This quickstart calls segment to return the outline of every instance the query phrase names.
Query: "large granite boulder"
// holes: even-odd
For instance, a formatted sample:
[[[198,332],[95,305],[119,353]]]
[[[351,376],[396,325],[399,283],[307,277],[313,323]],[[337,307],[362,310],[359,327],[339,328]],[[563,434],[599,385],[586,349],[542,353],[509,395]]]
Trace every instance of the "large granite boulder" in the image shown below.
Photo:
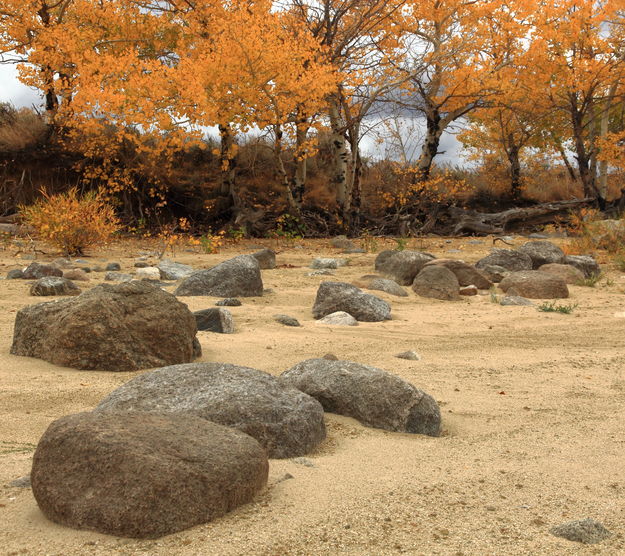
[[[511,273],[500,282],[499,287],[505,292],[512,290],[515,295],[533,299],[545,299],[568,298],[569,294],[568,287],[563,279],[548,273],[536,270],[530,270],[526,271],[520,271]]]
[[[483,273],[471,265],[461,260],[445,259],[436,259],[426,263],[425,266],[436,265],[443,266],[454,273],[461,287],[473,285],[480,289],[489,289],[493,286],[493,282]]]
[[[415,278],[412,287],[413,291],[420,296],[442,300],[455,300],[459,299],[459,292],[460,286],[455,274],[445,266],[437,265],[433,265],[424,267]]]
[[[266,485],[268,473],[268,457],[256,440],[238,431],[189,415],[109,414],[91,412],[66,416],[52,423],[42,437],[35,452],[31,476],[33,494],[42,512],[51,520],[62,525],[124,537],[155,538],[210,521],[253,499],[254,495]]]
[[[263,290],[263,284],[261,276],[259,263],[253,255],[241,255],[223,262],[212,269],[196,271],[182,281],[173,294],[180,296],[205,296],[228,297],[243,297],[262,296]]]
[[[402,251],[383,251],[377,257],[375,263],[375,270],[384,274],[391,278],[401,285],[411,285],[416,276],[426,263],[434,259],[432,255],[415,251],[406,250]]]
[[[592,256],[588,255],[567,255],[564,260],[564,264],[572,265],[583,273],[586,278],[601,275],[601,270],[600,266]]]
[[[390,319],[391,307],[387,302],[373,295],[364,293],[358,288],[350,284],[341,282],[323,282],[318,289],[312,311],[315,319],[319,319],[328,315],[339,311],[348,313],[358,321],[369,322],[377,322]]]
[[[102,284],[75,297],[27,306],[17,312],[11,354],[40,358],[58,365],[86,370],[129,371],[172,364],[190,362],[202,352],[196,337],[195,318],[186,305],[180,302],[172,295],[149,283],[136,281],[114,285]]]
[[[189,414],[243,431],[258,440],[271,458],[285,458],[305,455],[326,437],[322,407],[315,399],[282,383],[273,376],[255,369],[222,363],[198,363],[165,367],[152,371],[137,377],[115,390],[98,405],[95,411],[108,412],[137,412]]]
[[[535,270],[546,264],[558,264],[564,262],[565,254],[558,246],[551,242],[542,240],[543,241],[531,241],[525,243],[516,250],[527,255],[532,259],[532,268]]]
[[[71,296],[81,294],[81,289],[77,286],[68,278],[55,276],[48,276],[36,280],[32,285],[30,289],[30,294],[33,296]]]
[[[499,266],[511,271],[531,270],[533,266],[532,260],[529,255],[516,250],[510,250],[506,249],[494,248],[489,255],[479,260],[474,266],[479,270],[489,266]]]
[[[404,380],[381,369],[348,361],[321,359],[309,359],[298,364],[283,373],[280,378],[286,384],[307,393],[318,400],[326,411],[355,418],[366,426],[388,430],[438,436],[440,432],[441,418],[438,405],[432,397]]]

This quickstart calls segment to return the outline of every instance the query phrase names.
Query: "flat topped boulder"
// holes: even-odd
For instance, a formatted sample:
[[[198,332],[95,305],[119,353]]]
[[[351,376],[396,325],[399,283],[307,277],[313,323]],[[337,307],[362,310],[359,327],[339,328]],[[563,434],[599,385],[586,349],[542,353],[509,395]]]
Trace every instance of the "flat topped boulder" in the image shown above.
[[[381,291],[399,297],[407,297],[408,293],[393,280],[380,277],[376,275],[366,275],[359,278],[354,284],[358,287],[362,287],[366,289]]]
[[[173,364],[190,362],[202,352],[196,337],[195,318],[186,305],[180,302],[172,295],[149,283],[136,281],[114,285],[102,284],[78,296],[24,307],[17,312],[11,354],[40,358],[57,365],[87,370],[128,371]]]
[[[443,266],[454,273],[461,287],[473,285],[480,289],[489,289],[493,286],[493,282],[483,273],[471,265],[461,260],[447,259],[435,259],[425,264],[425,267],[433,265]]]
[[[224,262],[210,269],[197,271],[184,278],[173,294],[180,296],[205,296],[228,297],[244,297],[263,296],[263,284],[258,261],[253,255],[240,255]]]
[[[68,278],[55,276],[46,276],[35,281],[30,288],[30,294],[34,296],[71,296],[81,294],[81,289]]]
[[[168,259],[162,259],[157,265],[160,275],[160,279],[167,280],[179,280],[187,277],[193,273],[194,271],[193,267],[180,263],[175,262]]]
[[[58,266],[51,264],[44,264],[36,262],[32,262],[29,266],[24,269],[22,277],[24,279],[39,279],[48,276],[55,276],[59,277],[63,276],[63,272]]]
[[[415,251],[406,250],[402,251],[382,251],[377,257],[375,263],[375,270],[382,273],[396,281],[400,285],[411,285],[416,276],[426,263],[434,259],[432,255]]]
[[[494,248],[489,255],[479,260],[475,265],[478,270],[490,266],[498,266],[511,271],[531,270],[533,266],[532,260],[528,254],[515,250]]]
[[[373,295],[364,293],[358,287],[342,282],[323,282],[318,289],[312,311],[314,319],[319,319],[336,312],[347,312],[358,321],[369,322],[377,322],[390,319],[391,307],[387,302]]]
[[[538,270],[542,272],[545,272],[561,278],[568,284],[577,284],[581,282],[585,279],[584,273],[580,270],[572,265],[554,263],[550,263],[541,266]]]
[[[301,456],[310,451],[326,437],[322,407],[315,399],[281,382],[271,375],[251,368],[222,363],[196,363],[160,368],[137,377],[115,390],[96,407],[97,412],[127,412],[170,413],[195,415],[207,420],[241,430],[258,440],[271,458],[282,458]]]
[[[536,270],[523,271],[513,272],[507,276],[500,282],[499,286],[504,292],[513,291],[514,295],[532,299],[544,299],[569,298],[569,291],[565,281],[561,278],[548,273]]]
[[[549,241],[542,240],[540,241],[531,241],[525,243],[516,250],[527,255],[532,259],[532,269],[536,270],[543,265],[548,264],[559,264],[564,262],[565,254],[557,245]]]
[[[286,384],[307,393],[318,400],[326,411],[355,418],[364,425],[385,430],[423,434],[437,437],[440,433],[441,419],[439,406],[432,397],[399,377],[377,368],[348,361],[331,360],[323,358],[305,360],[283,373],[280,378]]]
[[[266,485],[268,473],[268,459],[262,447],[251,437],[238,431],[189,415],[108,414],[90,412],[67,416],[52,423],[42,437],[34,455],[31,477],[33,494],[42,512],[52,521],[73,528],[91,530],[110,535],[138,538],[155,538],[210,521],[253,499],[254,495]]]

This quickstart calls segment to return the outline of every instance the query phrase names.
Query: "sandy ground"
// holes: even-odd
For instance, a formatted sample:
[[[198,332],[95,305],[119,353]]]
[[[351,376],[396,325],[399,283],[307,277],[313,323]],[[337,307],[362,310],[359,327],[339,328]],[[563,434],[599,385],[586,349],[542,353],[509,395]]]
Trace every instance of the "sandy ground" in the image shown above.
[[[306,467],[291,460],[271,460],[269,486],[255,501],[216,521],[154,541],[123,539],[65,528],[48,521],[38,509],[30,489],[10,488],[7,483],[28,473],[36,443],[51,421],[67,414],[91,409],[109,392],[136,374],[79,371],[9,354],[15,311],[41,299],[28,296],[29,281],[0,281],[0,555],[142,554],[219,555],[397,554],[450,555],[625,554],[625,275],[608,267],[608,279],[594,288],[571,286],[571,302],[579,304],[572,315],[538,312],[535,307],[501,307],[484,295],[452,303],[416,297],[398,298],[376,291],[392,304],[393,321],[361,324],[357,327],[332,327],[315,324],[310,311],[318,284],[329,277],[307,275],[314,256],[342,256],[325,241],[278,247],[278,264],[289,266],[263,272],[265,287],[275,291],[260,298],[246,299],[241,307],[231,307],[238,331],[231,336],[199,332],[205,360],[252,366],[276,375],[303,359],[333,353],[340,358],[377,366],[398,375],[433,395],[440,402],[445,431],[441,439],[367,429],[349,418],[327,414],[328,438],[309,458],[315,467]],[[588,517],[600,520],[613,534],[611,539],[590,547],[555,538],[548,531],[555,524]],[[473,262],[488,253],[491,241],[487,238],[482,244],[436,239],[413,241],[408,247]],[[144,245],[130,243],[94,253],[89,262],[118,261],[129,271]],[[248,250],[244,243],[211,256],[182,250],[173,258],[201,269]],[[336,279],[350,281],[373,271],[374,253],[350,255],[350,265],[336,271]],[[8,250],[0,253],[0,271],[26,266]],[[291,329],[272,321],[276,312],[297,317],[304,327]],[[214,298],[182,298],[193,311],[214,305]],[[396,352],[415,349],[423,360],[409,361],[394,358]],[[91,287],[104,277],[96,274]],[[280,480],[288,472],[293,479]]]

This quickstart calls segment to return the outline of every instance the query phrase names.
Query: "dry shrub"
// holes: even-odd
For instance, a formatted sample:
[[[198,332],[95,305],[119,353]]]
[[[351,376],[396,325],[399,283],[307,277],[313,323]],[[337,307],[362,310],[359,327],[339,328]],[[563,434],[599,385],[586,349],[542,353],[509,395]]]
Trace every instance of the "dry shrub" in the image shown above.
[[[601,218],[601,213],[595,209],[584,208],[577,213],[571,215],[569,229],[571,235],[576,236],[567,248],[569,254],[585,253],[604,250],[612,254],[625,251],[625,220],[605,220]]]
[[[51,196],[42,190],[43,197],[30,206],[19,208],[24,220],[36,229],[41,238],[58,247],[67,255],[79,255],[83,253],[85,248],[103,245],[110,239],[112,234],[119,229],[119,223],[112,207],[97,192],[88,192],[80,197],[76,188],[72,188],[66,193]]]
[[[18,110],[8,104],[0,104],[0,151],[9,152],[17,152],[40,143],[46,135],[47,127],[42,117],[34,111],[24,108]]]

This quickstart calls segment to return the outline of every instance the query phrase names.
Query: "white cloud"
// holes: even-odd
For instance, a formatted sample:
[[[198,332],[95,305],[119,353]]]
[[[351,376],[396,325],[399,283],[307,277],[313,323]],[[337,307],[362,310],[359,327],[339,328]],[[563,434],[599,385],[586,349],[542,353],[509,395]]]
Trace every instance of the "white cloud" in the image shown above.
[[[12,104],[17,107],[29,107],[33,105],[38,106],[42,105],[42,99],[41,94],[37,90],[27,87],[18,80],[16,67],[12,64],[0,64],[0,102],[7,102]]]

